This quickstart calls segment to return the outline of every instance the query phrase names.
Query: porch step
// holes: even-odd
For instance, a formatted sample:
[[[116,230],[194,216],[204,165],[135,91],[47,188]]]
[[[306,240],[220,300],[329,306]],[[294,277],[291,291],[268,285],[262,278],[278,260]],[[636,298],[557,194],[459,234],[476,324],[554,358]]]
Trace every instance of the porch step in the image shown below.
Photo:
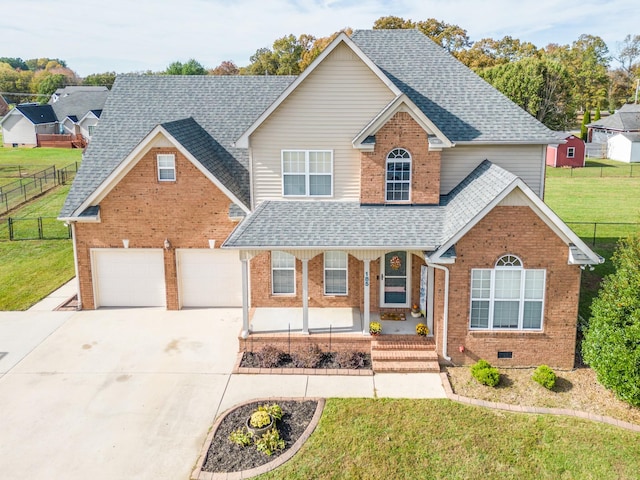
[[[431,338],[424,338],[413,335],[382,335],[372,340],[371,345],[371,351],[372,365],[374,372],[394,372],[403,373],[436,372],[440,371],[437,354],[435,350],[435,341]]]

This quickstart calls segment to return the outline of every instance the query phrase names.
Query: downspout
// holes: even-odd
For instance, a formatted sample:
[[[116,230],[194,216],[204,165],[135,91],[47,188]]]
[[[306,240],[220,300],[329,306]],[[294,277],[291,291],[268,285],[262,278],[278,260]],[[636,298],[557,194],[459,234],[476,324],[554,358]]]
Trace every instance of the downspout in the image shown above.
[[[447,267],[440,265],[431,263],[427,260],[427,266],[435,268],[444,271],[445,275],[444,309],[443,314],[443,341],[442,354],[444,359],[450,362],[451,358],[447,353],[448,331],[448,314],[449,292],[449,270]]]

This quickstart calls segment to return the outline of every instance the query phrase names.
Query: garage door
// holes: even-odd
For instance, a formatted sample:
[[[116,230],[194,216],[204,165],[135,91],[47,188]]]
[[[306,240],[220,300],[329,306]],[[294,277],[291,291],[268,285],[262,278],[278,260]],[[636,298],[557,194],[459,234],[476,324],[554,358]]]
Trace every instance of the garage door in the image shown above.
[[[242,307],[242,271],[238,252],[219,249],[177,249],[177,256],[180,296],[183,307]]]
[[[93,259],[93,273],[94,289],[96,293],[96,306],[106,307],[159,306],[166,306],[166,296],[164,274],[164,258],[162,249],[93,249],[92,253]]]

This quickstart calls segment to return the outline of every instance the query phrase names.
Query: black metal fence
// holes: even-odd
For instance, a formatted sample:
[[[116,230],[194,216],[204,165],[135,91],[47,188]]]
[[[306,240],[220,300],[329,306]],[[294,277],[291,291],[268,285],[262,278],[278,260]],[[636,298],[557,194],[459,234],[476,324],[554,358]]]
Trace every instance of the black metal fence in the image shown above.
[[[0,224],[0,241],[5,240],[15,241],[20,240],[43,240],[70,239],[72,234],[70,226],[60,221],[55,217],[34,217],[14,218],[10,217]]]
[[[55,166],[48,167],[40,171],[21,177],[17,180],[0,187],[0,214],[5,213],[13,209],[58,185],[63,185],[73,180],[78,167],[77,161],[73,163],[57,170]],[[22,172],[18,168],[18,174],[22,176]]]
[[[565,222],[577,235],[584,239],[590,241],[594,247],[599,243],[607,243],[640,232],[640,223],[602,222]]]

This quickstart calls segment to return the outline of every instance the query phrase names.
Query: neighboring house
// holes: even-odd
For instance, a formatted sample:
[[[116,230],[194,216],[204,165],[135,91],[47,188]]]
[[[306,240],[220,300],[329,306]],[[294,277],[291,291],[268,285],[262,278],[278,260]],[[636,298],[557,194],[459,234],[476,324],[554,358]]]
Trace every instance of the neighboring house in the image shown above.
[[[635,163],[640,162],[640,133],[633,134],[625,133],[619,133],[609,138],[607,142],[607,150],[609,159],[630,163]]]
[[[583,140],[567,132],[557,132],[563,143],[547,146],[546,159],[546,165],[553,167],[584,167],[585,163],[585,144]]]
[[[56,90],[52,95],[48,103],[51,104],[56,103],[60,99],[64,97],[75,93],[82,92],[96,93],[108,91],[108,88],[105,86],[67,86]]]
[[[0,121],[0,125],[2,129],[3,140],[4,146],[38,146],[38,135],[48,135],[57,133],[58,123],[57,118],[53,109],[50,105],[40,105],[27,104],[23,105],[18,105],[14,108]]]
[[[482,357],[495,364],[518,366],[542,364],[572,369],[574,360],[581,268],[603,261],[543,203],[546,146],[559,142],[553,133],[416,30],[379,30],[340,34],[299,77],[260,76],[119,76],[59,218],[72,224],[80,304],[83,309],[124,306],[197,307],[243,307],[242,337],[258,337],[257,324],[271,333],[268,341],[286,340],[287,324],[293,325],[293,338],[320,339],[315,333],[332,329],[335,338],[359,331],[358,339],[368,342],[369,323],[388,314],[404,315],[419,302],[440,360],[466,365]],[[347,312],[351,323],[344,327],[333,322],[339,312]]]
[[[640,105],[636,104],[625,104],[612,115],[600,119],[587,125],[588,129],[588,142],[599,144],[606,144],[608,139],[619,133],[640,133]]]
[[[96,127],[109,91],[105,88],[90,90],[73,90],[62,95],[56,101],[46,105],[31,104],[20,105],[1,121],[4,145],[30,146],[75,147],[83,148],[91,138],[93,131]],[[65,91],[72,87],[65,87]]]

